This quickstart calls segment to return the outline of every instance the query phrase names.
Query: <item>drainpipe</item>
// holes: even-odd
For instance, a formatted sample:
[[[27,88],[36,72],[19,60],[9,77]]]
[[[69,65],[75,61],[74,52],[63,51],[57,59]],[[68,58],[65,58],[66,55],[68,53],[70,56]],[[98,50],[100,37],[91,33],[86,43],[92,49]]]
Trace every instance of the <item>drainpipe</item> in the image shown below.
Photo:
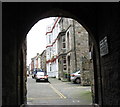
[[[75,35],[75,24],[73,19],[73,31],[74,41],[74,50],[75,62],[75,72],[77,69],[77,64],[76,51],[76,45],[75,41],[76,42],[75,38],[76,40]]]

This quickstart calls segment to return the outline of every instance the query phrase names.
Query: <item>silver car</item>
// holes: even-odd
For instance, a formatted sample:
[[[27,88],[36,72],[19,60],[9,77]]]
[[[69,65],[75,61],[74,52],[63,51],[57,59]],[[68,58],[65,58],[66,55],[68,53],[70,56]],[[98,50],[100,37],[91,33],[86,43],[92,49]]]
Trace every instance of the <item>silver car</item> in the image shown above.
[[[37,72],[35,78],[37,83],[37,81],[47,81],[48,83],[48,75],[47,75],[43,72]]]
[[[80,75],[81,71],[80,70],[74,73],[71,73],[71,78],[70,76],[71,82],[77,83],[77,84],[81,83],[81,78],[80,77],[81,73]]]

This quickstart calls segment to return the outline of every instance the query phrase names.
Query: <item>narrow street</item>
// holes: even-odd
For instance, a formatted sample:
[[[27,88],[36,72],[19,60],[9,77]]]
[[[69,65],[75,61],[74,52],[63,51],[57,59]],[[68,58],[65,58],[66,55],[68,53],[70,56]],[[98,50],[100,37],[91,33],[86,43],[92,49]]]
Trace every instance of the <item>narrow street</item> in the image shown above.
[[[27,79],[27,104],[30,105],[91,105],[92,101],[91,94],[91,87],[89,86],[80,86],[80,84],[74,84],[70,82],[62,82],[62,81],[55,78],[49,78],[49,82],[36,82],[34,78],[33,80],[31,76],[30,75]]]

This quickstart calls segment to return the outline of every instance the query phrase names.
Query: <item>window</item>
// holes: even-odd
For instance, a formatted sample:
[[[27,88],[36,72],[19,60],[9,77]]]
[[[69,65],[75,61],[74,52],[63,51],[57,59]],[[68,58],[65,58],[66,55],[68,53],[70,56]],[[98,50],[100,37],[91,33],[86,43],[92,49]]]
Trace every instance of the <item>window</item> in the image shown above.
[[[67,70],[66,61],[66,56],[61,57],[63,58],[63,70]]]
[[[69,44],[69,30],[67,33],[67,46],[68,50],[70,45]]]
[[[49,35],[49,43],[51,43],[51,35]]]
[[[63,48],[66,48],[66,44],[64,42],[63,44]]]
[[[65,38],[65,34],[63,37],[62,35],[62,48],[66,48],[66,43],[64,42],[66,42]]]
[[[51,64],[50,65],[50,71],[52,71]]]
[[[67,66],[65,64],[63,67],[63,70],[67,70]]]
[[[69,36],[69,30],[67,33],[67,36]]]
[[[63,63],[66,63],[66,57],[63,57]]]
[[[50,58],[51,56],[51,47],[49,52]]]
[[[65,42],[65,36],[62,37],[62,42]]]

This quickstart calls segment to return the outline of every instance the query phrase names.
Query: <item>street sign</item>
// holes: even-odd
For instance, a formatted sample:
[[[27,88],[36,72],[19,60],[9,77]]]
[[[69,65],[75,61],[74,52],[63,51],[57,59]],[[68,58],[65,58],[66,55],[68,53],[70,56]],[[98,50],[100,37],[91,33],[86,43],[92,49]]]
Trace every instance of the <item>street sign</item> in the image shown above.
[[[108,54],[108,49],[107,36],[106,36],[99,42],[100,48],[100,55],[103,56],[107,54]]]

